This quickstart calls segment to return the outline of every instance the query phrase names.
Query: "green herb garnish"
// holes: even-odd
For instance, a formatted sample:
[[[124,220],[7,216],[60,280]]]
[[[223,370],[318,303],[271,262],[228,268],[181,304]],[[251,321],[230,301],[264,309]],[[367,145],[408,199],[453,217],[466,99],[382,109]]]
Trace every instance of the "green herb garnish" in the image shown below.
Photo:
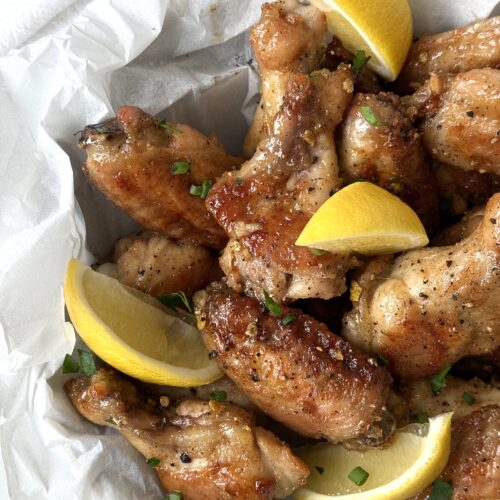
[[[381,366],[387,367],[388,365],[389,364],[387,359],[379,353],[377,353],[376,356],[378,361]]]
[[[67,354],[66,354],[64,359],[63,366],[63,374],[73,373],[77,373],[81,370],[79,365],[71,355]]]
[[[292,314],[288,314],[282,319],[281,323],[285,326],[291,323],[296,320],[296,317]]]
[[[166,129],[169,133],[182,133],[182,131],[177,128],[171,124],[171,123],[164,119],[159,122],[159,126],[162,128]]]
[[[467,392],[463,392],[461,399],[469,405],[472,406],[475,402],[476,401],[474,397],[470,394]]]
[[[310,248],[310,250],[314,255],[318,256],[322,256],[325,252],[324,250],[314,248]]]
[[[451,481],[447,482],[438,479],[433,483],[431,491],[428,500],[451,500],[453,492]]]
[[[264,290],[263,293],[264,293],[265,301],[264,303],[266,308],[268,309],[272,316],[273,316],[277,317],[281,315],[281,306],[270,296],[268,292]]]
[[[90,376],[94,375],[97,371],[93,355],[88,351],[77,349],[79,355],[81,370],[85,375]]]
[[[104,421],[113,425],[118,425],[116,421],[112,418],[109,418]]]
[[[422,413],[418,413],[416,416],[417,423],[422,424],[429,423],[429,418],[427,413],[425,412],[420,412]]]
[[[315,468],[319,474],[323,474],[324,470],[324,467],[319,466],[315,466]]]
[[[385,126],[386,124],[378,119],[374,114],[372,110],[369,106],[360,106],[361,112],[361,113],[365,119],[370,125],[375,126]]]
[[[243,178],[239,177],[237,177],[236,180],[236,184],[239,185],[243,184],[244,180]]]
[[[187,161],[177,161],[179,162],[174,162],[171,167],[171,171],[173,175],[180,175],[188,173],[191,164]]]
[[[201,185],[197,186],[198,185],[191,185],[189,191],[191,195],[198,196],[204,200],[207,196],[212,186],[212,181],[210,180],[204,180]]]
[[[366,56],[365,52],[362,50],[358,50],[360,51],[357,51],[352,61],[352,70],[355,75],[357,74],[364,68],[371,58],[371,56]]]
[[[348,478],[357,485],[360,486],[364,484],[368,478],[370,474],[361,467],[359,466],[355,468],[349,473]]]
[[[166,306],[175,311],[180,304],[183,304],[188,311],[188,312],[193,313],[193,308],[189,300],[186,295],[183,291],[182,291],[161,295],[156,299]]]
[[[226,401],[227,399],[227,395],[226,391],[220,390],[222,391],[212,391],[210,394],[210,400],[219,402],[222,401]]]
[[[183,495],[181,492],[175,491],[173,492],[168,493],[164,496],[164,500],[183,500]]]
[[[433,394],[436,395],[440,393],[442,389],[446,386],[446,378],[448,374],[451,369],[451,365],[444,368],[436,374],[430,377],[430,382]]]
[[[147,465],[151,467],[155,467],[160,464],[160,460],[158,458],[154,457],[153,457],[146,460]]]

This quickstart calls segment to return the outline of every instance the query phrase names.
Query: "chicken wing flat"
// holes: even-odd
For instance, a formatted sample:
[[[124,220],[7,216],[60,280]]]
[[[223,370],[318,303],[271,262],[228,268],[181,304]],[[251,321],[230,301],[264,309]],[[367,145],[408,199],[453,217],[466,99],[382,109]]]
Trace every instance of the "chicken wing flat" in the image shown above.
[[[470,71],[453,76],[434,75],[414,94],[403,99],[409,114],[415,114],[424,117],[420,129],[424,146],[433,157],[441,162],[468,170],[475,170],[500,175],[500,70],[484,68]]]
[[[217,256],[207,248],[185,242],[179,242],[158,234],[144,233],[138,235],[126,237],[117,241],[112,259],[116,262],[116,278],[122,283],[154,296],[176,292],[183,291],[189,295],[221,277],[222,273],[218,265]]]
[[[221,284],[214,284],[206,290],[198,292],[194,295],[195,310],[205,343],[222,369],[246,394],[257,406],[276,420],[305,436],[328,439],[334,443],[365,437],[366,443],[381,442],[389,437],[392,427],[384,429],[386,412],[384,407],[392,378],[386,369],[377,365],[376,360],[355,350],[345,341],[328,330],[326,326],[298,310],[282,306],[277,316],[264,310],[255,298],[242,296]]]
[[[297,73],[291,78],[282,108],[276,116],[272,134],[260,144],[256,154],[239,169],[220,178],[211,190],[206,200],[207,208],[224,228],[230,239],[220,260],[221,267],[228,278],[228,284],[237,290],[262,298],[264,289],[277,301],[316,297],[327,299],[345,292],[345,272],[358,263],[355,258],[330,254],[316,255],[308,248],[295,246],[295,241],[311,216],[340,186],[336,153],[333,140],[333,132],[350,100],[353,87],[352,73],[349,67],[345,66],[332,73],[327,70],[318,71],[313,78]]]
[[[409,93],[430,77],[431,72],[453,73],[455,74],[474,69],[486,67],[500,68],[500,16],[484,19],[463,27],[446,32],[422,37],[412,44],[406,61],[396,83],[399,90],[405,93]]]
[[[227,154],[216,138],[207,137],[186,125],[159,122],[150,115],[133,106],[125,106],[118,109],[116,118],[102,124],[85,127],[78,145],[87,151],[87,160],[83,168],[92,183],[117,205],[146,228],[198,244],[202,244],[221,249],[226,241],[224,233],[205,208],[203,198],[190,193],[190,185],[202,186],[205,181],[206,187],[224,172],[240,165],[240,160]],[[177,173],[187,168],[187,173]]]
[[[482,222],[468,238],[452,246],[433,247],[410,251],[395,259],[388,257],[374,258],[356,280],[363,290],[353,309],[344,318],[343,336],[356,346],[368,352],[381,354],[388,359],[391,372],[401,377],[418,378],[436,373],[464,356],[493,352],[500,344],[500,192],[491,198],[486,207]]]
[[[413,127],[411,121],[399,109],[401,100],[394,94],[382,92],[377,94],[356,94],[340,127],[338,145],[340,173],[346,182],[361,179],[366,179],[392,192],[412,207],[420,217],[426,228],[435,228],[439,218],[438,207],[438,196],[433,173],[425,158],[418,133]],[[369,123],[363,113],[368,107],[378,122],[374,124]]]
[[[450,481],[453,489],[452,500],[494,500],[500,498],[500,408],[498,404],[484,407],[453,423],[452,430],[451,454],[447,465],[439,478],[444,481]],[[420,500],[429,499],[430,487],[410,500]]]
[[[111,427],[123,434],[146,459],[155,458],[159,461],[154,467],[163,486],[167,491],[181,491],[185,500],[226,500],[240,498],[251,500],[283,498],[305,483],[309,469],[291,452],[290,448],[268,431],[255,425],[254,417],[251,413],[228,403],[214,403],[188,398],[164,408],[160,405],[151,405],[141,400],[135,387],[115,372],[107,369],[101,369],[93,377],[82,377],[68,381],[65,385],[66,392],[74,406],[84,417],[96,424]]]
[[[281,107],[288,83],[293,71],[308,74],[319,67],[326,46],[327,34],[326,19],[324,13],[312,6],[306,6],[295,0],[287,0],[274,3],[267,3],[262,6],[261,20],[250,30],[250,42],[259,67],[262,96],[244,144],[244,156],[249,159],[254,153],[259,142],[267,136],[272,126],[275,116]]]

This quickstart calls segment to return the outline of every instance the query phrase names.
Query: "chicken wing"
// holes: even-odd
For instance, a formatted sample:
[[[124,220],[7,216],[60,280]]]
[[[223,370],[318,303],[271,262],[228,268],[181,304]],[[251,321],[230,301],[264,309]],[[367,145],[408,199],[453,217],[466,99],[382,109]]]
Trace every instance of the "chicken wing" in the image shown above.
[[[340,173],[346,182],[358,179],[365,179],[375,183],[395,194],[412,207],[420,217],[426,228],[434,229],[438,221],[438,195],[432,170],[427,164],[417,131],[413,128],[410,120],[400,112],[400,98],[394,94],[382,92],[376,95],[356,93],[346,116],[341,125],[338,144]],[[369,123],[362,112],[369,109],[379,123]]]
[[[487,19],[480,20],[466,26],[449,31],[419,38],[411,47],[406,61],[396,82],[396,86],[403,93],[410,93],[428,78],[432,72],[451,73],[455,74],[474,69],[487,67],[500,68],[500,16]]]
[[[237,290],[263,298],[263,289],[278,301],[312,297],[329,298],[339,295],[345,290],[345,272],[358,263],[353,257],[328,254],[318,256],[307,248],[295,246],[295,241],[310,218],[324,201],[340,186],[333,134],[351,97],[353,86],[352,73],[349,67],[343,66],[333,74],[326,70],[317,71],[314,78],[296,73],[291,79],[282,108],[276,116],[272,134],[261,143],[253,158],[245,163],[240,170],[229,173],[220,178],[210,192],[206,200],[207,208],[224,228],[230,239],[220,260],[221,266],[228,279],[228,284]]]
[[[417,115],[423,118],[420,130],[424,146],[434,158],[444,163],[468,170],[475,170],[500,175],[500,70],[484,68],[470,71],[456,75],[433,75],[414,95],[405,97],[402,101],[407,107],[407,112],[412,116]]]
[[[441,480],[451,482],[453,492],[452,500],[494,500],[500,498],[500,408],[498,404],[484,407],[459,420],[452,425],[452,434],[451,453],[446,467],[440,476]],[[430,487],[410,500],[420,500],[429,499]]]
[[[155,118],[132,106],[125,106],[118,109],[116,118],[102,124],[87,126],[81,135],[79,146],[87,151],[87,160],[84,165],[84,170],[93,184],[111,200],[146,228],[198,244],[204,244],[217,248],[223,247],[226,240],[223,231],[206,210],[202,197],[190,194],[190,185],[200,186],[205,182],[206,187],[225,171],[234,169],[241,163],[240,159],[228,155],[215,137],[207,137],[186,125],[158,122]],[[178,174],[187,168],[187,173]]]
[[[289,447],[268,431],[255,425],[254,418],[251,413],[228,403],[217,403],[191,399],[185,399],[166,408],[141,401],[135,387],[115,372],[107,369],[101,369],[93,377],[82,377],[68,381],[65,385],[66,392],[74,406],[83,416],[94,423],[114,428],[124,435],[136,449],[148,459],[154,458],[160,461],[154,467],[164,488],[169,491],[176,490],[182,492],[184,500],[219,500],[241,498],[249,500],[283,498],[305,483],[308,471],[302,461],[293,455]]]
[[[392,373],[402,377],[415,378],[422,377],[436,373],[464,356],[493,352],[500,344],[500,192],[491,198],[486,207],[482,222],[469,237],[453,246],[426,248],[407,252],[394,260],[392,256],[373,259],[356,280],[362,290],[358,301],[344,319],[343,335],[356,346],[368,352],[381,354],[388,359]]]
[[[195,311],[204,341],[210,351],[216,353],[215,359],[224,371],[258,407],[275,419],[303,435],[318,438],[324,437],[333,442],[341,442],[358,438],[366,444],[378,444],[390,436],[393,422],[384,407],[391,382],[390,372],[377,364],[376,360],[354,350],[347,342],[330,332],[326,326],[298,310],[282,306],[279,311],[265,312],[256,299],[240,295],[221,284],[214,284],[206,290],[198,292],[194,295]]]
[[[315,7],[304,5],[295,0],[285,0],[274,3],[267,3],[262,6],[261,20],[250,31],[250,43],[259,66],[262,96],[244,144],[244,156],[249,159],[254,153],[259,142],[267,136],[272,127],[273,121],[282,104],[288,83],[293,71],[306,74],[318,68],[326,46],[327,30],[325,15]]]
[[[484,218],[485,206],[479,206],[465,213],[461,220],[454,224],[446,228],[432,240],[432,244],[438,246],[453,245],[466,238],[474,232]]]
[[[112,258],[116,263],[116,278],[122,283],[154,296],[176,292],[183,291],[189,295],[221,277],[222,273],[218,265],[217,256],[205,247],[193,245],[187,242],[178,242],[161,235],[144,233],[124,238],[117,241]]]

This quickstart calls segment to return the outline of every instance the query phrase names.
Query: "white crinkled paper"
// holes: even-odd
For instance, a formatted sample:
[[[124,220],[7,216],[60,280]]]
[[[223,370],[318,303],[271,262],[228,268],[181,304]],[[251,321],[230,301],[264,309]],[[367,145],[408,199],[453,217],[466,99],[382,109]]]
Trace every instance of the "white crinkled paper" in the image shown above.
[[[65,353],[73,351],[75,332],[64,320],[62,285],[68,259],[73,258],[104,259],[116,239],[138,227],[85,181],[79,169],[84,155],[75,147],[75,134],[87,124],[101,122],[121,104],[135,104],[149,112],[174,121],[185,122],[206,133],[214,132],[231,152],[238,153],[257,99],[258,79],[253,67],[245,31],[258,17],[262,0],[3,0],[0,7],[0,447],[0,499],[131,499],[162,498],[156,479],[139,454],[117,433],[91,425],[78,416],[63,394],[60,368]],[[432,32],[458,26],[490,14],[498,0],[410,0],[414,13],[416,32]]]

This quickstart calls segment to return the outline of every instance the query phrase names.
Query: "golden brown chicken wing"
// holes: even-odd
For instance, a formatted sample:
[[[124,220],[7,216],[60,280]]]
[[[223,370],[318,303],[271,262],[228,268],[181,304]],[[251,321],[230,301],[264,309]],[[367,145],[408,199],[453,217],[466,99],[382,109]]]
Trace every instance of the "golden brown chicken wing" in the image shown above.
[[[392,256],[374,258],[356,280],[363,290],[352,311],[344,317],[343,335],[356,346],[368,352],[381,354],[388,359],[391,371],[400,377],[419,378],[436,373],[464,356],[493,352],[500,344],[500,221],[500,193],[493,196],[487,204],[482,222],[468,238],[452,246],[426,248],[407,252],[394,260]]]
[[[293,72],[297,72],[307,74],[318,68],[326,46],[327,30],[325,14],[312,6],[304,5],[295,0],[287,0],[263,4],[261,19],[250,31],[250,42],[258,64],[261,78],[261,90],[262,96],[244,144],[244,156],[249,159],[254,153],[259,142],[267,136],[272,126],[274,117],[281,107],[288,82]]]
[[[179,242],[162,235],[147,232],[117,240],[112,259],[116,262],[116,278],[122,283],[154,296],[182,291],[189,295],[218,279],[222,276],[216,254],[205,247],[191,244],[187,242]]]
[[[438,222],[438,196],[433,173],[425,158],[418,133],[413,127],[410,120],[399,111],[400,99],[394,94],[382,92],[377,94],[356,94],[345,118],[339,128],[340,132],[338,146],[340,173],[346,182],[358,179],[366,179],[392,192],[412,207],[421,219],[427,229],[434,229]],[[367,109],[377,121],[371,124],[363,113],[367,114]]]
[[[408,93],[412,91],[429,78],[430,74],[434,72],[451,73],[455,74],[478,68],[490,67],[495,68],[500,67],[500,16],[487,19],[480,20],[466,26],[442,33],[422,37],[412,44],[406,61],[396,83],[399,90],[404,93]]]
[[[217,248],[223,247],[226,240],[223,231],[205,209],[204,200],[198,195],[190,193],[190,186],[195,185],[206,189],[223,173],[238,166],[241,162],[238,158],[228,155],[215,137],[207,137],[186,125],[161,123],[146,113],[132,106],[125,106],[118,109],[116,118],[102,124],[86,127],[78,144],[88,152],[84,170],[93,184],[111,200],[146,228],[198,244],[203,244]]]
[[[282,306],[272,312],[265,312],[256,299],[240,295],[221,284],[214,284],[206,290],[197,292],[194,297],[195,309],[205,344],[216,354],[216,360],[227,376],[233,380],[258,407],[275,419],[303,435],[318,438],[324,437],[333,442],[341,442],[358,438],[366,444],[375,444],[388,438],[392,430],[391,421],[384,408],[391,381],[389,372],[377,364],[376,360],[358,352],[342,339],[330,332],[326,326],[298,310]]]
[[[424,146],[433,157],[441,162],[467,170],[472,170],[500,175],[500,70],[484,68],[470,71],[456,75],[433,75],[416,93],[403,99],[410,115],[417,115],[423,118],[420,129]]]
[[[240,170],[228,174],[219,179],[206,198],[207,208],[224,228],[230,239],[220,262],[231,288],[262,298],[264,289],[278,301],[312,297],[329,298],[339,295],[345,290],[345,272],[358,262],[352,257],[329,254],[317,255],[307,248],[295,246],[295,241],[309,219],[340,185],[333,133],[351,97],[352,89],[352,73],[349,67],[343,66],[333,74],[326,70],[317,71],[314,78],[299,74],[292,76],[281,111],[276,115],[272,134],[260,144],[253,158],[245,163]]]
[[[99,425],[105,425],[121,432],[146,459],[156,458],[158,462],[154,467],[164,488],[168,491],[176,490],[182,492],[184,500],[227,500],[235,498],[242,498],[250,500],[284,498],[304,483],[309,472],[302,461],[293,455],[289,447],[268,431],[255,425],[255,420],[251,413],[229,403],[209,402],[193,399],[186,399],[164,408],[161,404],[154,406],[141,400],[134,386],[115,372],[108,369],[100,369],[95,376],[72,379],[65,384],[66,393],[77,410],[87,419]]]

